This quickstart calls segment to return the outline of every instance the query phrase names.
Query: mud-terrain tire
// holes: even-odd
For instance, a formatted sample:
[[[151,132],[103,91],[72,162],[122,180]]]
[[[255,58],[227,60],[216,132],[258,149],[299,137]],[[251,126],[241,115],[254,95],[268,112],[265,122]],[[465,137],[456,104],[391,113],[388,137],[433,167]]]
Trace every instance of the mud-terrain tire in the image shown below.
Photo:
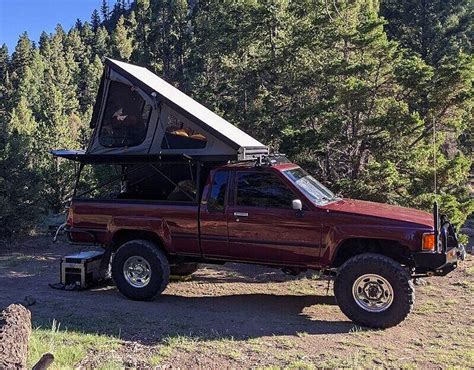
[[[167,258],[157,245],[147,240],[132,240],[119,247],[112,260],[112,277],[119,291],[125,296],[133,300],[151,300],[164,291],[169,281],[170,269]]]
[[[397,325],[405,319],[412,309],[415,297],[414,292],[414,286],[408,271],[393,259],[379,254],[365,253],[354,257],[345,262],[340,268],[334,284],[334,291],[336,300],[342,312],[350,319],[360,325],[373,328],[387,328]]]
[[[195,263],[179,263],[181,264],[171,265],[170,268],[170,274],[176,276],[186,276],[190,275],[199,269],[199,264]]]

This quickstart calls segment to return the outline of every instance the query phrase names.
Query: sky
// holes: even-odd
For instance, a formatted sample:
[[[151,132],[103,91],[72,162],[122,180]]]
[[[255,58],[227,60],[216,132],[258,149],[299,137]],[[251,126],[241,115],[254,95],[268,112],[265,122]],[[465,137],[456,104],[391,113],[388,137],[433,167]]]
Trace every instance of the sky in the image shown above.
[[[37,42],[43,30],[49,33],[53,32],[57,24],[60,23],[66,31],[75,24],[77,17],[83,21],[90,21],[91,12],[95,9],[99,9],[101,4],[101,0],[0,0],[0,45],[6,42],[9,52],[12,53],[18,40],[19,35],[25,31],[27,32],[30,39]],[[111,5],[115,1],[109,1]]]

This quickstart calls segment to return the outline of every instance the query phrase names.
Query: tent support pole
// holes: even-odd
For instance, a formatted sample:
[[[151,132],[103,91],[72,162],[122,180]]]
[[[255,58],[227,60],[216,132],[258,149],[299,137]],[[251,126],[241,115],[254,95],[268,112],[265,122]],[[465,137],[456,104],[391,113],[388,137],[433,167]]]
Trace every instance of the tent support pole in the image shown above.
[[[73,197],[75,197],[77,192],[77,189],[79,184],[80,176],[84,167],[84,164],[82,163],[80,163],[79,168],[76,173],[76,179],[73,191]]]

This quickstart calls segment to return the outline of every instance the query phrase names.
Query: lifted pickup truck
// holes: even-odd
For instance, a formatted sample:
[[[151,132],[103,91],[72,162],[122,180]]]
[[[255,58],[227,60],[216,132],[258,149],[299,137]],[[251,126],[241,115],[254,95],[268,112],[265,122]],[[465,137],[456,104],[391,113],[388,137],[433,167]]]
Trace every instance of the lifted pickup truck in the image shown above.
[[[100,244],[106,249],[103,260],[105,267],[111,262],[113,279],[121,293],[134,300],[149,300],[164,291],[170,274],[190,274],[201,263],[243,262],[277,267],[292,275],[308,269],[320,270],[335,276],[335,297],[342,311],[351,319],[363,325],[380,328],[396,325],[408,315],[414,302],[413,276],[447,275],[466,254],[457,240],[454,228],[444,216],[439,217],[436,206],[433,216],[422,211],[338,197],[299,167],[281,156],[269,156],[269,148],[145,68],[107,58],[90,124],[93,130],[87,150],[55,150],[53,155],[80,163],[75,190],[65,229],[72,242]],[[105,174],[113,175],[113,170],[100,168],[104,163],[114,168],[115,176],[96,187],[80,193],[81,186]],[[93,170],[84,172],[84,166],[94,164]],[[107,185],[121,185],[111,191]]]
[[[297,165],[290,163],[282,156],[264,161],[248,161],[229,164],[197,164],[192,161],[161,164],[152,163],[120,165],[120,190],[108,199],[73,197],[65,229],[72,242],[100,244],[106,249],[107,262],[111,259],[112,277],[120,292],[133,300],[151,300],[166,289],[170,273],[190,274],[202,263],[242,262],[270,266],[295,274],[309,269],[322,271],[335,276],[334,292],[338,304],[345,315],[361,325],[378,328],[384,328],[399,324],[409,313],[414,302],[413,277],[449,274],[465,256],[464,248],[458,244],[454,228],[445,217],[413,209],[338,197]]]

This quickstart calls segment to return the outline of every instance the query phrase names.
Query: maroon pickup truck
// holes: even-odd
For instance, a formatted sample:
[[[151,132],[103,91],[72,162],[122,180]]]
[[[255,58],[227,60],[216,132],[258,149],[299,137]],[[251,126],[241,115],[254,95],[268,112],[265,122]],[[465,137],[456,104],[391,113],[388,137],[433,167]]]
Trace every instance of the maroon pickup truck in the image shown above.
[[[318,270],[335,277],[334,293],[341,310],[353,321],[369,327],[384,328],[398,324],[408,315],[414,302],[413,277],[445,275],[454,269],[465,254],[463,246],[458,243],[454,228],[445,217],[413,209],[338,197],[297,165],[281,157],[267,161],[244,161],[232,163],[195,163],[191,160],[172,163],[116,164],[119,187],[105,196],[89,191],[75,196],[71,203],[65,231],[72,242],[98,244],[105,247],[107,264],[110,259],[113,280],[121,293],[134,300],[151,300],[167,287],[170,274],[191,274],[202,263],[222,264],[226,262],[250,263],[280,268],[286,273],[297,274],[306,270]]]

